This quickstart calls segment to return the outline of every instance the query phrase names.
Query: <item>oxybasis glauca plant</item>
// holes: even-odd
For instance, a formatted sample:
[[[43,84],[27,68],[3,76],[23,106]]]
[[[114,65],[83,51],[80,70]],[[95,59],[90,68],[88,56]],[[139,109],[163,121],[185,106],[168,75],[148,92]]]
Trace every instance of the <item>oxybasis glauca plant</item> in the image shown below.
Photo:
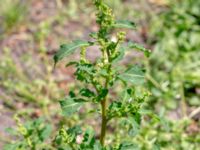
[[[66,98],[60,101],[60,104],[64,115],[69,116],[78,111],[80,107],[86,103],[91,103],[99,105],[101,118],[100,144],[102,147],[106,147],[105,140],[107,128],[109,123],[111,119],[116,118],[132,118],[139,122],[141,117],[140,112],[141,107],[144,102],[148,92],[142,93],[141,96],[136,96],[135,91],[138,84],[144,83],[144,74],[143,69],[136,65],[130,66],[132,67],[126,69],[122,69],[117,66],[118,62],[124,57],[125,50],[130,49],[135,49],[140,50],[144,52],[147,57],[151,51],[135,43],[131,42],[127,44],[124,43],[125,39],[125,32],[121,32],[116,33],[116,41],[111,40],[112,38],[111,32],[118,28],[135,29],[135,23],[128,21],[115,21],[112,11],[102,0],[93,0],[97,10],[96,17],[96,22],[99,26],[98,32],[89,34],[94,39],[90,41],[77,40],[70,43],[61,45],[59,50],[54,56],[55,65],[59,61],[73,53],[76,49],[80,48],[80,60],[68,63],[67,66],[71,65],[75,65],[76,69],[75,74],[76,79],[82,83],[83,87],[76,93],[72,91],[69,94]],[[87,48],[94,45],[99,47],[99,51],[101,51],[101,56],[93,62],[87,59],[86,54]],[[116,84],[120,85],[122,95],[118,97],[112,95]]]

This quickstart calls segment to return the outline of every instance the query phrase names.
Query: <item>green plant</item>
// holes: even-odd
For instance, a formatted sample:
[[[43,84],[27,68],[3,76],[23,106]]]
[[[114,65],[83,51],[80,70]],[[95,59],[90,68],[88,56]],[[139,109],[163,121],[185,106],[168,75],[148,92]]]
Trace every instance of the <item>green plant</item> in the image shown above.
[[[45,21],[41,22],[38,26],[38,30],[39,31],[35,32],[35,38],[38,43],[39,47],[38,45],[39,49],[38,47],[39,51],[40,51],[44,53],[46,50],[47,52],[45,44],[45,40],[48,36],[50,31],[50,22],[52,21]]]
[[[0,0],[0,3],[2,3],[4,4],[0,6],[0,17],[2,18],[1,22],[2,20],[2,29],[6,31],[8,31],[12,29],[17,27],[21,21],[22,22],[24,20],[26,12],[27,12],[27,8],[24,2],[22,2],[18,0],[8,0],[4,1]]]
[[[61,122],[61,128],[56,126],[53,134],[50,135],[51,128],[47,126],[45,127],[44,122],[40,120],[36,120],[30,121],[28,126],[21,123],[18,117],[16,117],[17,127],[17,133],[15,134],[20,140],[13,141],[7,145],[5,149],[36,149],[85,150],[85,149],[92,150],[110,150],[108,149],[121,150],[135,149],[139,147],[134,143],[132,138],[123,139],[125,133],[126,134],[134,138],[137,134],[142,120],[142,114],[150,114],[145,111],[146,97],[150,94],[143,88],[139,86],[145,82],[144,74],[144,70],[141,66],[134,64],[127,68],[123,67],[120,61],[124,57],[126,50],[133,49],[137,49],[144,52],[147,57],[151,51],[133,42],[125,43],[125,32],[116,32],[120,28],[135,29],[135,23],[128,21],[115,21],[114,17],[110,8],[101,0],[94,0],[94,3],[97,9],[96,17],[97,16],[96,22],[99,26],[98,32],[90,34],[92,41],[87,41],[77,40],[70,43],[61,45],[59,50],[54,57],[55,65],[61,60],[73,53],[76,49],[80,48],[80,60],[78,61],[69,62],[66,66],[75,65],[76,69],[74,74],[79,83],[79,88],[70,91],[68,96],[59,101],[65,118],[69,118],[85,104],[90,104],[89,110],[85,110],[84,113],[93,114],[101,118],[100,134],[90,126],[83,125],[78,123],[74,124],[66,125],[64,119]],[[101,52],[101,55],[94,61],[87,59],[86,54],[88,46],[97,46]],[[108,138],[108,132],[112,132],[117,137]],[[122,132],[118,133],[117,129],[122,126],[126,128]],[[111,131],[107,128],[112,126],[116,131]],[[116,41],[110,39],[114,36],[116,36]],[[55,137],[50,142],[47,138]],[[49,147],[43,147],[46,143]],[[78,114],[81,115],[82,111]]]
[[[149,73],[154,79],[150,78],[151,82],[150,84],[151,90],[154,96],[154,101],[162,100],[160,102],[165,104],[169,109],[176,109],[181,102],[182,114],[185,117],[187,114],[187,105],[200,106],[199,93],[194,91],[200,87],[199,83],[200,77],[200,66],[199,68],[200,60],[200,55],[199,51],[200,43],[200,34],[199,25],[200,17],[199,13],[200,1],[195,1],[189,0],[187,1],[172,1],[169,5],[169,9],[161,13],[158,17],[154,17],[151,27],[151,35],[153,35],[152,39],[156,40],[154,51],[151,56],[149,60]]]
[[[148,56],[150,51],[135,43],[130,42],[128,46],[123,43],[125,39],[125,32],[118,32],[116,41],[111,41],[112,31],[117,28],[135,29],[135,23],[128,21],[115,21],[111,9],[101,0],[94,0],[94,3],[97,9],[96,17],[97,17],[96,21],[99,26],[99,31],[96,33],[91,33],[90,36],[94,39],[91,41],[76,40],[69,44],[65,44],[61,45],[59,50],[54,57],[55,65],[61,60],[74,52],[77,48],[81,48],[80,55],[80,61],[69,62],[66,66],[75,65],[76,69],[74,74],[77,80],[79,80],[82,84],[80,89],[78,92],[70,91],[69,96],[60,101],[60,104],[64,115],[70,116],[80,109],[81,106],[86,103],[91,103],[96,105],[92,111],[93,112],[101,113],[101,126],[100,139],[101,146],[105,147],[105,141],[107,128],[110,121],[115,118],[124,118],[130,119],[129,123],[134,123],[139,124],[141,120],[141,113],[140,115],[141,108],[145,101],[145,99],[148,95],[148,92],[141,92],[139,97],[137,94],[137,86],[144,82],[144,72],[142,68],[137,65],[133,65],[127,69],[118,68],[117,62],[122,59],[126,49],[135,48],[141,50]],[[87,47],[96,45],[101,52],[101,56],[93,62],[87,59],[86,55]],[[73,139],[64,140],[73,148],[74,146],[78,149],[83,148],[73,144]],[[114,94],[119,96],[118,97],[111,94],[114,90],[116,85],[120,86],[123,89]],[[68,131],[62,130],[62,134],[67,139]],[[84,139],[91,134],[87,132],[92,132],[90,129],[85,132]],[[94,142],[89,148],[94,148]],[[123,147],[121,143],[117,148]],[[132,144],[125,144],[131,147]],[[60,139],[65,138],[60,135]],[[121,93],[121,96],[117,93]]]
[[[35,110],[38,109],[44,114],[48,116],[49,114],[48,110],[48,106],[56,102],[52,100],[57,99],[61,93],[55,94],[51,94],[59,90],[58,85],[54,83],[52,78],[51,70],[49,66],[45,67],[45,71],[40,69],[42,63],[49,64],[49,62],[40,62],[39,59],[34,56],[34,61],[33,58],[33,52],[28,52],[25,54],[23,54],[16,60],[13,59],[11,48],[5,47],[2,52],[1,58],[2,62],[0,64],[0,72],[1,78],[0,83],[0,87],[2,91],[0,97],[8,110],[13,112],[18,113],[18,108],[15,103],[27,104],[31,107],[20,109],[20,112],[24,111],[25,112],[34,113]],[[25,60],[28,65],[18,65]],[[37,64],[35,61],[37,59]],[[33,66],[30,68],[28,67]]]
[[[49,136],[50,136],[52,131],[52,127],[50,124],[46,124],[43,122],[47,121],[43,118],[40,118],[33,121],[29,121],[24,124],[21,122],[18,115],[15,115],[14,119],[15,119],[17,126],[16,130],[15,130],[11,128],[7,128],[7,131],[14,136],[18,137],[16,138],[21,138],[21,136],[22,136],[24,140],[19,140],[16,142],[11,143],[13,144],[9,144],[4,147],[4,150],[10,150],[29,149],[50,149],[52,148],[49,140]]]
[[[200,37],[199,22],[200,18],[199,13],[200,2],[190,0],[184,1],[176,1],[171,1],[167,9],[160,13],[158,16],[154,15],[152,20],[150,33],[154,48],[152,53],[146,64],[146,76],[149,81],[147,85],[151,91],[152,95],[150,99],[152,108],[156,111],[160,111],[163,107],[166,111],[164,117],[168,120],[169,130],[165,130],[156,123],[147,122],[145,126],[144,123],[140,134],[134,139],[145,149],[152,147],[152,143],[156,143],[162,150],[185,150],[190,149],[195,150],[199,149],[200,144],[199,143],[199,117],[191,117],[194,112],[198,112],[200,104],[199,97],[200,96],[198,91],[200,78],[199,79],[200,69],[199,65],[200,63],[200,56],[199,49]],[[153,139],[149,141],[145,139]]]

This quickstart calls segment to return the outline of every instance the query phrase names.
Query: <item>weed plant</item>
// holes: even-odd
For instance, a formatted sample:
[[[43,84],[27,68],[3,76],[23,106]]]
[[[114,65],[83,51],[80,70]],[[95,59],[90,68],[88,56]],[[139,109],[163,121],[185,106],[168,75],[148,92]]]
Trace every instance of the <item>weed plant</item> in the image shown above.
[[[100,29],[95,33],[91,33],[90,36],[93,39],[89,41],[79,40],[75,40],[68,44],[63,44],[55,55],[54,57],[55,65],[64,58],[73,53],[76,49],[80,48],[80,60],[78,61],[69,62],[66,66],[74,65],[76,69],[74,74],[77,80],[81,83],[79,89],[70,91],[68,96],[59,101],[65,117],[70,118],[76,112],[85,104],[89,103],[93,107],[89,110],[84,110],[85,116],[88,113],[93,113],[98,115],[101,120],[100,134],[91,127],[83,128],[78,124],[71,127],[67,127],[64,125],[57,131],[55,136],[52,141],[48,138],[52,132],[52,127],[48,125],[45,125],[45,119],[39,119],[22,124],[22,123],[17,115],[15,117],[17,124],[17,130],[9,129],[13,134],[19,136],[22,140],[13,142],[6,146],[5,149],[44,149],[83,150],[87,149],[104,150],[114,149],[119,150],[135,149],[139,147],[134,143],[132,139],[124,139],[123,135],[114,142],[109,142],[107,137],[109,124],[114,120],[120,120],[122,127],[124,126],[128,133],[123,131],[123,134],[127,134],[135,137],[136,131],[140,126],[143,114],[146,113],[144,105],[149,94],[146,90],[139,90],[139,85],[145,83],[144,74],[144,70],[141,66],[134,64],[127,68],[119,67],[119,61],[123,59],[126,50],[131,49],[136,49],[142,51],[147,56],[149,56],[150,50],[146,49],[137,43],[131,42],[127,44],[124,42],[126,33],[118,30],[122,28],[129,29],[135,29],[135,25],[133,22],[124,20],[116,21],[111,9],[105,4],[103,0],[93,0],[94,4],[97,10],[96,17],[96,22]],[[102,55],[93,62],[85,57],[89,46],[97,46]],[[111,40],[114,35],[116,36],[116,40]],[[120,87],[120,90],[116,91],[116,87]],[[116,129],[112,132],[118,132]]]

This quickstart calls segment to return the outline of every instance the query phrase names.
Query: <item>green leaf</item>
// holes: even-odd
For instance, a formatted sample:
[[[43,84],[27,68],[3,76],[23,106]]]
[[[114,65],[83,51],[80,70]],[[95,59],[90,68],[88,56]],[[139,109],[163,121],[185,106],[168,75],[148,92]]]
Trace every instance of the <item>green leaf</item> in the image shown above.
[[[99,141],[96,141],[93,147],[93,150],[104,150],[101,145]]]
[[[168,133],[170,130],[169,121],[168,121],[163,117],[159,117],[160,124],[163,126],[164,130],[166,130]]]
[[[78,62],[74,61],[68,63],[67,62],[66,67],[68,67],[72,65],[78,65]]]
[[[144,72],[142,68],[138,66],[137,67],[136,65],[132,67],[127,70],[123,73],[117,76],[120,78],[120,79],[126,82],[129,82],[133,84],[140,84],[144,83]]]
[[[113,27],[118,28],[122,28],[135,29],[136,27],[135,23],[131,21],[123,20],[118,20],[120,21],[116,21],[114,25],[113,26]]]
[[[108,118],[109,120],[115,117],[122,117],[123,113],[122,115],[123,111],[122,113],[123,109],[123,107],[121,102],[113,101],[110,105],[108,111]]]
[[[9,127],[5,129],[5,133],[6,132],[13,136],[18,134],[18,132],[13,128]]]
[[[90,144],[93,143],[94,143],[95,138],[94,140],[94,133],[93,129],[89,128],[85,131],[83,142],[86,144],[87,143],[89,145],[94,146]]]
[[[88,35],[91,37],[95,39],[99,36],[98,35],[97,32],[92,32]]]
[[[70,116],[75,112],[79,110],[83,103],[81,102],[77,102],[75,99],[68,97],[66,98],[65,99],[60,101],[60,104],[64,115],[69,116]]]
[[[3,150],[15,150],[19,149],[20,145],[20,143],[8,143],[10,144],[6,144],[3,146]]]
[[[145,56],[148,57],[150,56],[151,50],[145,48],[141,45],[136,43],[130,42],[129,41],[128,46],[131,48],[138,49],[139,50],[143,52],[144,52]]]
[[[125,48],[121,46],[119,49],[119,52],[117,56],[113,59],[112,63],[116,63],[123,59],[123,56],[124,58],[126,48]]]
[[[55,64],[62,59],[67,56],[73,53],[75,49],[80,48],[78,47],[90,46],[91,44],[91,42],[86,41],[76,40],[69,44],[65,44],[61,45],[59,50],[58,51],[54,56],[54,60]]]
[[[95,95],[96,94],[92,91],[88,89],[81,89],[80,94],[83,96],[90,98],[90,97],[94,97]]]
[[[95,72],[95,69],[93,65],[91,64],[83,64],[79,63],[76,67],[77,67],[77,69],[75,73],[76,78],[77,80],[84,81],[88,83],[89,82],[91,82],[91,76],[93,76]]]
[[[45,125],[45,126],[42,130],[40,134],[41,138],[42,141],[47,140],[45,139],[49,138],[50,135],[52,131],[52,126],[49,124]]]
[[[78,134],[79,136],[82,132],[81,126],[77,125],[76,125],[72,127],[67,130],[67,133],[74,136],[75,138]]]
[[[129,130],[129,134],[130,136],[134,137],[139,133],[140,125],[140,124],[138,120],[139,119],[141,118],[134,118],[135,116],[134,117],[130,117],[129,116],[128,121],[130,124],[131,128]],[[138,117],[137,114],[136,117]]]
[[[119,150],[140,150],[140,148],[138,147],[139,146],[134,143],[128,142],[124,142],[120,144],[120,146]]]
[[[108,93],[108,89],[102,89],[99,94],[97,98],[97,101],[101,101],[102,100],[106,97]]]
[[[94,149],[95,139],[94,134],[94,130],[91,128],[87,128],[87,130],[86,130],[84,135],[83,140],[80,146],[81,149],[92,150]]]
[[[85,72],[92,75],[94,74],[94,69],[92,65],[90,64],[80,64],[77,66],[77,70]]]
[[[161,150],[160,145],[155,143],[153,146],[153,150]]]

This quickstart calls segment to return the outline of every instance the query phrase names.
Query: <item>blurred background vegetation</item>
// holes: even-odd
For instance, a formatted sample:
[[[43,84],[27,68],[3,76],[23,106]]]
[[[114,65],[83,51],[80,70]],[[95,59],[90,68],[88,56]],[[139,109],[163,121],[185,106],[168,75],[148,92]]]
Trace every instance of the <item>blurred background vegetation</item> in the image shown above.
[[[70,126],[77,123],[85,125],[83,119],[91,124],[98,130],[100,119],[94,120],[90,120],[90,115],[79,115],[72,118],[63,118],[58,104],[58,100],[68,94],[69,88],[73,88],[78,87],[73,78],[73,68],[66,68],[61,63],[57,70],[53,70],[53,63],[52,56],[58,48],[60,44],[79,38],[89,39],[88,34],[97,30],[98,28],[95,22],[95,15],[92,0],[0,0],[0,105],[0,148],[14,137],[4,131],[12,132],[10,127],[14,127],[16,124],[13,116],[18,114],[24,122],[43,117],[46,123],[51,123],[54,131],[59,126],[63,124]],[[200,0],[158,0],[108,0],[108,5],[112,7],[115,15],[117,19],[127,19],[133,21],[138,25],[136,31],[128,31],[126,39],[137,42],[152,50],[151,58],[140,59],[144,56],[136,51],[129,51],[123,65],[127,65],[135,63],[139,61],[146,69],[146,82],[144,86],[151,92],[148,108],[163,118],[162,122],[153,121],[148,118],[144,118],[142,130],[135,128],[135,132],[140,133],[133,135],[132,140],[139,145],[140,148],[146,150],[158,149],[169,150],[197,150],[200,146]],[[108,138],[112,142],[116,142],[123,134],[120,128]],[[93,50],[87,56],[91,58],[96,58],[96,54]],[[75,54],[71,59],[76,59],[79,57]],[[127,124],[120,122],[117,124],[121,125]]]

